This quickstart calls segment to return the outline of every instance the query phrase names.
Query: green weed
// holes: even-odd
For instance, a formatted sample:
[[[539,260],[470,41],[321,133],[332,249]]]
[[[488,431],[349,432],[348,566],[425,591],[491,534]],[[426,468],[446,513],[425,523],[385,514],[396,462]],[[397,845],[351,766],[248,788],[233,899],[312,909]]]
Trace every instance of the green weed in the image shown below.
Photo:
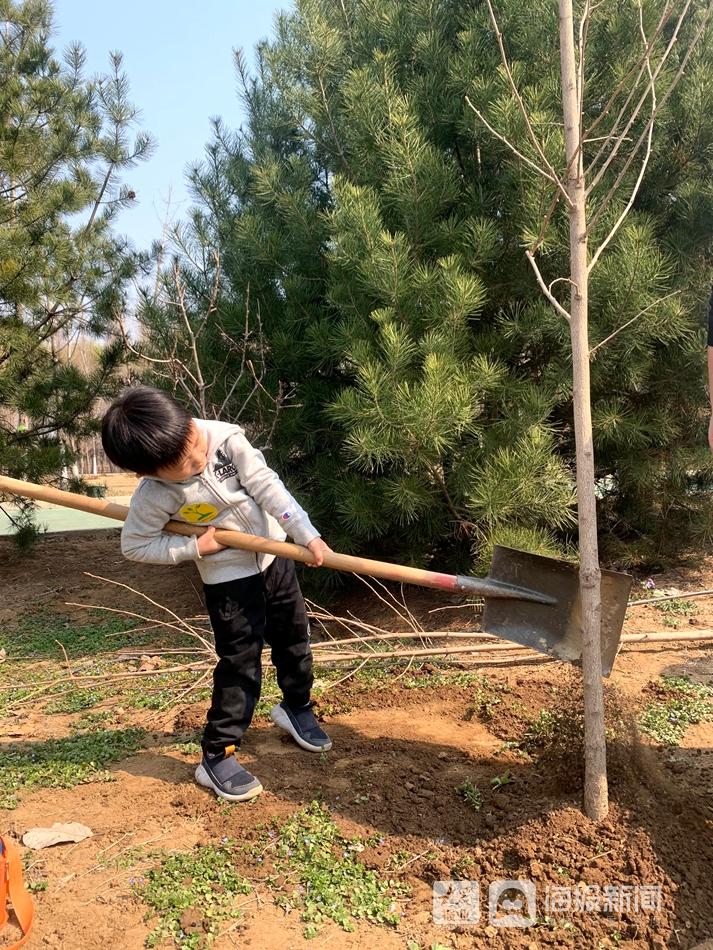
[[[159,866],[148,870],[143,880],[133,884],[137,893],[150,908],[145,919],[150,920],[158,916],[159,922],[146,939],[146,947],[153,947],[169,937],[175,946],[189,950],[202,950],[210,945],[220,932],[223,922],[241,916],[241,912],[235,905],[241,895],[249,894],[252,889],[250,883],[236,874],[233,865],[234,846],[232,841],[225,841],[219,846],[204,846],[185,854],[171,854],[162,856]]]
[[[453,879],[467,879],[471,876],[468,870],[473,867],[475,862],[470,855],[462,855],[450,869]]]
[[[365,847],[359,839],[346,839],[340,832],[326,807],[314,802],[287,820],[274,822],[268,838],[252,852],[262,864],[265,855],[272,862],[275,874],[268,876],[268,883],[284,889],[277,897],[278,905],[299,909],[307,931],[314,936],[320,924],[330,919],[347,931],[354,931],[354,919],[365,919],[375,923],[395,925],[399,918],[393,899],[406,893],[406,889],[392,880],[380,880],[375,871],[366,869],[355,857]],[[290,883],[289,892],[285,882],[288,878]]]
[[[491,779],[491,786],[495,792],[496,791],[507,785],[515,783],[510,774],[510,770],[507,770],[503,775],[495,777]]]
[[[402,686],[407,689],[417,689],[421,688],[428,689],[441,686],[454,686],[467,687],[479,682],[479,674],[462,671],[444,670],[405,677],[399,680]]]
[[[503,700],[499,694],[511,692],[510,688],[504,684],[494,684],[487,677],[480,674],[472,674],[476,687],[473,698],[473,703],[469,708],[469,712],[474,713],[482,718],[490,720],[494,717],[495,707],[501,704]]]
[[[73,722],[72,725],[75,729],[90,729],[99,726],[107,726],[116,724],[120,715],[115,707],[109,709],[91,710],[87,712],[83,712],[79,719]]]
[[[676,598],[662,603],[653,605],[655,609],[665,614],[674,614],[682,616],[689,617],[696,615],[699,611],[699,607],[689,599],[680,599]]]
[[[638,721],[640,729],[661,744],[677,746],[690,726],[713,718],[713,688],[698,684],[693,684],[681,678],[663,678],[658,686],[659,700],[648,705],[641,714]]]
[[[481,810],[483,803],[482,793],[480,791],[470,778],[465,778],[455,789],[456,793],[463,798],[466,803],[477,812]]]
[[[178,741],[169,747],[170,751],[176,751],[185,755],[193,755],[202,753],[202,747],[199,741],[191,740],[186,741]]]
[[[32,893],[38,893],[47,890],[49,881],[45,878],[41,865],[43,865],[44,861],[36,859],[34,852],[26,850],[21,859],[21,865],[26,889]]]
[[[525,736],[525,746],[529,749],[547,746],[551,744],[557,736],[559,731],[561,716],[546,709],[541,709],[537,719],[531,719]]]
[[[109,765],[134,753],[141,747],[145,734],[143,729],[132,728],[118,731],[98,730],[94,732],[80,733],[61,739],[51,739],[44,742],[18,748],[4,747],[0,752],[0,807],[13,808],[18,805],[18,793],[45,788],[57,787],[71,788],[79,784],[94,781],[111,781],[114,777],[105,770]]]
[[[77,713],[90,709],[107,698],[105,690],[95,687],[87,689],[80,689],[65,693],[56,699],[49,702],[44,708],[43,712],[48,714],[57,713]]]

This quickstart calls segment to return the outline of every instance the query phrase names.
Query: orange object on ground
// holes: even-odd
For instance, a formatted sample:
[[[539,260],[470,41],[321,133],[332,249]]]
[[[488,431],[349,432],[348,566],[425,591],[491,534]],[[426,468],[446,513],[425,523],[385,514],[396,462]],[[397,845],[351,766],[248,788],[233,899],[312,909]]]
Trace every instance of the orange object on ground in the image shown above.
[[[28,939],[34,918],[34,904],[24,885],[22,874],[21,855],[14,845],[6,838],[0,835],[0,932],[4,929],[8,919],[7,901],[9,897],[13,909],[24,936],[18,941],[7,946],[4,950],[14,950],[22,945]]]

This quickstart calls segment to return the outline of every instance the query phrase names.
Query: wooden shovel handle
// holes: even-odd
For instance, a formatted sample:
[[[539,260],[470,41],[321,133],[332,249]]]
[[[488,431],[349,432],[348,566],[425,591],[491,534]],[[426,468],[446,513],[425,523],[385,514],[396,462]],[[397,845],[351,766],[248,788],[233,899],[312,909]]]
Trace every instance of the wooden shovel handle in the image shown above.
[[[462,579],[453,575],[443,574],[329,551],[324,554],[323,565],[334,569],[438,589],[460,591]],[[129,511],[128,507],[98,499],[32,483],[0,476],[0,490],[13,494],[118,520],[125,521]],[[217,528],[215,532],[215,540],[227,546],[265,554],[270,554],[309,564],[316,564],[314,556],[308,548],[294,543],[276,541],[236,531]],[[170,520],[164,527],[164,531],[185,536],[196,536],[205,533],[206,527]]]

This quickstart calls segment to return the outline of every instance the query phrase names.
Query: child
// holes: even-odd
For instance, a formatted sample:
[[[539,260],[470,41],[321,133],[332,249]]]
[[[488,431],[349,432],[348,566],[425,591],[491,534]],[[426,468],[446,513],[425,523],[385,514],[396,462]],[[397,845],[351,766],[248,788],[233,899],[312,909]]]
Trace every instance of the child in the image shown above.
[[[146,387],[128,389],[112,403],[102,422],[102,443],[111,461],[143,478],[134,494],[122,534],[122,552],[129,560],[172,564],[194,559],[201,574],[219,660],[214,672],[214,687],[203,740],[203,758],[195,773],[197,782],[214,790],[218,796],[235,802],[253,798],[263,790],[259,781],[240,765],[234,753],[250,723],[260,694],[263,639],[272,647],[271,656],[284,699],[271,710],[271,718],[303,748],[316,753],[331,749],[331,741],[318,724],[309,699],[313,681],[308,619],[292,560],[225,547],[214,540],[216,527],[283,541],[285,527],[295,541],[308,546],[320,566],[327,546],[261,453],[250,445],[239,426],[192,418],[171,395]],[[188,538],[161,531],[168,519],[210,526],[204,534]]]

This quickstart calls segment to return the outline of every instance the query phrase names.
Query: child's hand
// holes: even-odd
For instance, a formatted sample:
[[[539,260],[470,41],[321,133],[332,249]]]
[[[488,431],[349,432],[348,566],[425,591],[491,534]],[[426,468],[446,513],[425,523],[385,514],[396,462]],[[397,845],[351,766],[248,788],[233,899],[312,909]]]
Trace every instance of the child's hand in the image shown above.
[[[199,555],[203,557],[207,555],[215,553],[226,548],[226,546],[218,542],[214,539],[215,531],[215,527],[208,527],[206,531],[197,538],[197,543]]]
[[[310,564],[309,567],[318,567],[322,565],[325,551],[330,553],[331,549],[319,536],[311,541],[308,545],[309,550],[313,553],[317,564]]]

